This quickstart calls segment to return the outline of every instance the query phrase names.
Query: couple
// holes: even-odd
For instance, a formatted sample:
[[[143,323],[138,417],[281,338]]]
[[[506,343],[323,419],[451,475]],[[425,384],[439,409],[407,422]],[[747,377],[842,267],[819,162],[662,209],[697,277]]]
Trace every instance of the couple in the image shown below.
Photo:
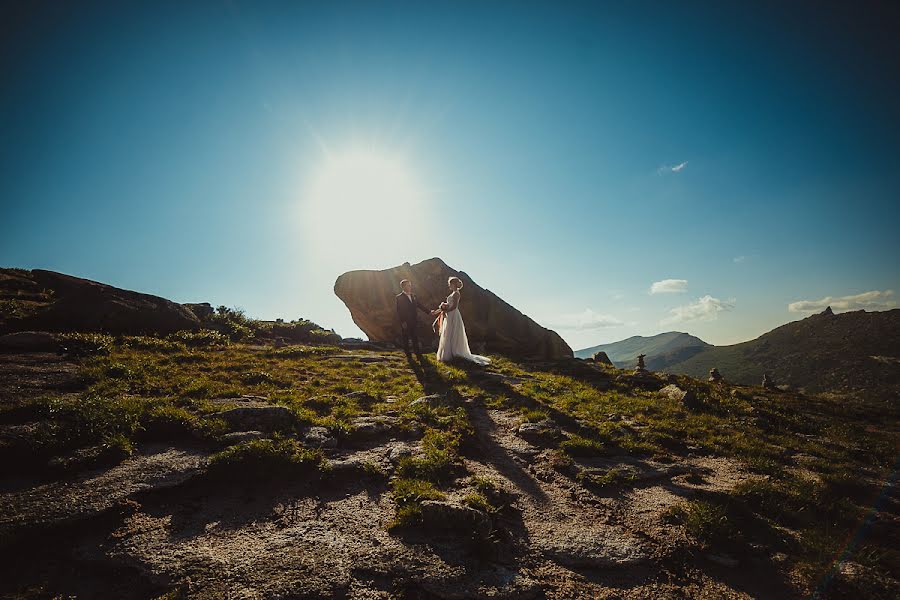
[[[410,341],[417,355],[422,356],[417,332],[417,309],[436,317],[435,328],[440,337],[439,345],[436,356],[438,361],[447,362],[455,358],[462,358],[480,365],[490,364],[489,358],[471,353],[463,321],[459,311],[460,293],[463,283],[458,277],[453,276],[448,279],[450,293],[445,302],[441,303],[440,307],[430,311],[421,304],[412,292],[412,283],[405,279],[400,282],[402,292],[396,296],[396,309],[401,325],[401,332],[404,350],[410,357]]]

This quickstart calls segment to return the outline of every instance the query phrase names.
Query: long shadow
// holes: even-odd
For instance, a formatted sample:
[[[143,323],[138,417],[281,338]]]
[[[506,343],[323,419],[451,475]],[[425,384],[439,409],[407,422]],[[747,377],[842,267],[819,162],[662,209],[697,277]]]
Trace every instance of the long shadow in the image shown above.
[[[506,397],[516,404],[526,408],[540,410],[547,413],[553,421],[563,429],[571,433],[587,437],[600,436],[601,432],[597,428],[583,422],[578,419],[559,410],[554,407],[538,401],[522,393],[504,381],[494,378],[482,371],[468,370],[470,383],[479,388],[487,395],[497,395]]]
[[[407,361],[417,380],[422,387],[425,394],[432,394],[445,392],[449,390],[451,386],[444,380],[440,374],[428,360],[424,356],[420,355],[414,359],[411,355],[407,357]]]
[[[466,406],[469,419],[475,429],[478,446],[483,453],[487,462],[496,468],[498,472],[515,484],[519,489],[533,498],[539,503],[544,504],[550,500],[531,475],[513,458],[505,448],[496,442],[495,435],[497,428],[496,422],[492,419],[483,403],[479,402]]]

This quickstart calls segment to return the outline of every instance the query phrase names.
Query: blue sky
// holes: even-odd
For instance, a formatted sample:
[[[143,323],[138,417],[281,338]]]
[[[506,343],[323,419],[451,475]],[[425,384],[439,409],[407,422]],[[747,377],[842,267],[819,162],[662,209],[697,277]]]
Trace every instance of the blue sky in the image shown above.
[[[338,274],[352,268],[379,268],[439,256],[579,347],[668,330],[688,331],[712,343],[735,343],[832,304],[847,309],[896,307],[900,278],[900,168],[900,21],[897,10],[882,4],[772,3],[441,3],[229,2],[6,3],[0,16],[0,132],[0,265],[57,270],[175,299],[237,306],[258,317],[310,318],[345,335],[359,334],[331,287]]]

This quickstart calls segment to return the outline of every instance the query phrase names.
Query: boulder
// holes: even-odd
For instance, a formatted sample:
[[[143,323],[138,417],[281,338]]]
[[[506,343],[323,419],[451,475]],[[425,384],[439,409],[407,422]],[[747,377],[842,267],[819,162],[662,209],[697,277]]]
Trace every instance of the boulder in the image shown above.
[[[486,538],[490,535],[492,527],[490,517],[484,512],[465,506],[443,501],[425,501],[421,504],[423,528],[434,530],[450,531],[455,534],[472,534],[480,538]]]
[[[683,390],[676,385],[670,384],[657,391],[658,395],[682,403],[686,408],[693,409],[699,408],[700,404],[695,394],[689,390]]]
[[[437,307],[448,295],[447,281],[450,276],[458,276],[464,284],[460,309],[464,319],[470,346],[477,348],[483,344],[486,351],[529,358],[550,359],[573,357],[573,351],[557,333],[541,326],[494,294],[478,285],[465,273],[451,268],[438,258],[433,258],[414,265],[408,263],[386,270],[361,270],[344,273],[336,280],[334,291],[349,309],[353,320],[372,342],[399,342],[400,327],[396,314],[395,297],[399,292],[399,281],[409,279],[420,302],[427,307]],[[431,328],[432,318],[421,313],[418,325],[420,338],[425,346],[435,346],[436,339]]]
[[[315,426],[309,428],[304,435],[303,441],[307,445],[312,447],[329,449],[337,447],[337,440],[326,427]]]
[[[606,352],[602,351],[598,351],[592,355],[592,360],[596,363],[605,364],[611,366],[615,366],[611,360],[608,356]]]
[[[37,289],[44,290],[44,300],[23,316],[6,320],[2,326],[5,331],[69,331],[102,332],[114,334],[167,334],[181,330],[197,330],[201,323],[191,310],[182,305],[160,297],[118,288],[89,280],[50,271],[36,269],[24,272],[14,281],[27,280]]]
[[[209,319],[215,314],[215,310],[210,303],[187,303],[182,305],[187,308],[201,321]]]
[[[242,406],[208,415],[209,418],[224,420],[232,431],[238,431],[242,432],[253,431],[271,432],[293,428],[297,423],[296,417],[291,410],[283,406],[266,405],[259,403]]]
[[[530,443],[537,445],[553,445],[563,437],[561,430],[549,419],[545,419],[539,422],[526,422],[521,424],[517,431],[518,435]]]
[[[352,423],[352,436],[355,441],[369,441],[377,438],[386,437],[396,433],[398,429],[399,418],[392,416],[365,416],[354,419]]]
[[[596,531],[588,528],[567,529],[544,545],[544,554],[556,562],[568,567],[579,568],[598,568],[625,567],[647,562],[648,556],[639,539],[625,532],[610,528]]]
[[[59,344],[54,335],[47,332],[25,331],[0,335],[0,352],[53,352],[59,349]]]

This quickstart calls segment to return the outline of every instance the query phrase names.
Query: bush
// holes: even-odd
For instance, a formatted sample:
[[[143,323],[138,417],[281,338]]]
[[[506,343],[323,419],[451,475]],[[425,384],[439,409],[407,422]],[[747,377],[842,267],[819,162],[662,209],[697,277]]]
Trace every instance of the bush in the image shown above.
[[[130,336],[121,338],[120,342],[122,346],[137,350],[143,350],[153,352],[162,352],[164,353],[181,351],[185,349],[185,343],[170,335],[168,339],[150,336]]]
[[[167,338],[168,341],[182,344],[185,346],[193,348],[219,346],[226,346],[229,342],[229,338],[219,332],[210,330],[202,330],[195,332],[185,330],[170,334]]]
[[[259,324],[255,321],[247,317],[241,309],[233,309],[223,306],[219,306],[214,314],[209,320],[210,325],[219,332],[225,335],[232,341],[240,341],[252,337],[259,328]]]
[[[315,323],[304,319],[300,319],[289,323],[279,322],[274,323],[271,327],[271,333],[295,342],[304,343],[331,344],[335,344],[340,342],[342,338],[333,331],[325,330],[320,326]]]

